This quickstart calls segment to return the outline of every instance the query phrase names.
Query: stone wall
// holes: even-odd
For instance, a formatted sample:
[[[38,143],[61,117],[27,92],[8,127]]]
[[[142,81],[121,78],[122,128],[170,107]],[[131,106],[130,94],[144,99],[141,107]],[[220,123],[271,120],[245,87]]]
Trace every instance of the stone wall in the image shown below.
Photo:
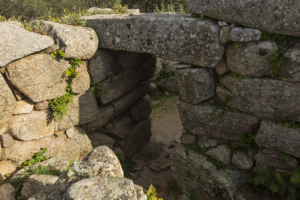
[[[119,51],[110,50],[98,47],[98,38],[94,30],[90,28],[78,27],[43,21],[39,24],[49,35],[42,35],[25,30],[16,22],[0,22],[0,71],[0,135],[1,139],[0,152],[0,182],[6,179],[5,174],[11,173],[25,161],[29,159],[42,148],[48,148],[47,156],[63,157],[67,160],[80,160],[96,147],[105,145],[117,152],[126,156],[130,156],[144,147],[151,137],[151,108],[150,99],[147,93],[150,85],[148,80],[154,76],[156,61],[156,57],[150,54]],[[67,98],[67,95],[72,95],[73,99],[66,107],[67,109],[61,119],[53,114],[54,109],[49,102],[58,101],[64,102],[61,98]],[[73,59],[80,59],[84,62],[75,66],[76,75],[72,80],[65,71],[72,68]],[[66,58],[52,57],[57,50],[63,50]]]

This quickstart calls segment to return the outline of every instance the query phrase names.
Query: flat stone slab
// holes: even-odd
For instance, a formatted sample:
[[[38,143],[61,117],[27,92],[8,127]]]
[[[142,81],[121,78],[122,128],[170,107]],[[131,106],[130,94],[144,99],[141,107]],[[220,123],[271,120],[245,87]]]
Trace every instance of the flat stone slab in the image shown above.
[[[155,54],[157,57],[168,60],[192,64],[205,67],[214,67],[221,59],[224,52],[224,47],[220,42],[219,37],[220,27],[215,23],[208,20],[202,20],[199,18],[193,18],[189,15],[175,14],[151,14],[147,13],[133,16],[125,15],[102,15],[86,16],[81,18],[87,21],[87,26],[94,29],[98,36],[100,48],[107,48],[115,50],[122,50],[135,52]]]
[[[34,53],[38,52],[47,48],[53,45],[54,43],[53,39],[47,36],[45,36],[35,33],[30,32],[10,22],[1,22],[0,25],[0,68],[15,60],[19,59]]]
[[[292,1],[272,0],[264,1],[266,0],[247,1],[225,0],[221,1],[217,0],[204,1],[198,0],[188,0],[188,10],[192,13],[199,14],[215,18],[224,21],[231,23],[237,22],[242,25],[263,30],[274,33],[288,35],[300,36],[300,16],[295,13],[300,13],[300,5],[299,1]]]

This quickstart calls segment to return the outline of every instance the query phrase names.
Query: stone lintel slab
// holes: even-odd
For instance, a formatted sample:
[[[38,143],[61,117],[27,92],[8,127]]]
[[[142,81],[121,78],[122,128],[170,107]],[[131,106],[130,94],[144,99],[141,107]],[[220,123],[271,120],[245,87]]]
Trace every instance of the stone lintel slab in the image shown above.
[[[155,54],[157,57],[168,60],[191,64],[204,67],[215,67],[216,65],[222,58],[225,48],[220,42],[219,36],[220,28],[217,24],[208,20],[202,20],[199,18],[194,18],[189,15],[177,14],[146,13],[142,14],[130,16],[128,15],[99,15],[87,16],[80,18],[87,21],[87,26],[94,29],[98,36],[100,48],[107,48],[115,50],[121,50],[134,52]]]

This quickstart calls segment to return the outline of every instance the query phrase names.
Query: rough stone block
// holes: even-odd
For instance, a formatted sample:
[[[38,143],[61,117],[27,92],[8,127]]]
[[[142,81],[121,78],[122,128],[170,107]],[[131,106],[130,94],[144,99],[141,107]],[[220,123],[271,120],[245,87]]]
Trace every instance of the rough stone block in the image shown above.
[[[143,120],[147,119],[150,115],[152,111],[151,100],[150,102],[150,97],[151,96],[147,95],[144,97],[133,106],[131,108],[131,117],[132,117],[134,121]]]
[[[300,122],[300,108],[298,104],[300,97],[300,83],[296,82],[291,82],[269,79],[256,79],[252,78],[240,80],[236,78],[230,76],[226,76],[220,79],[221,84],[223,84],[228,90],[223,88],[217,87],[217,96],[221,97],[224,100],[228,94],[231,98],[227,105],[240,110],[244,112],[249,112],[254,114],[263,119],[290,120]]]
[[[178,99],[177,107],[180,115],[181,122],[185,129],[194,134],[204,136],[223,139],[227,140],[240,141],[241,139],[241,133],[245,132],[247,133],[251,133],[253,129],[258,125],[258,118],[252,115],[236,113],[229,111],[226,112],[223,118],[219,118],[219,113],[222,111],[214,112],[215,107],[208,105],[192,105],[184,102]]]
[[[297,168],[298,164],[297,159],[293,158],[290,158],[288,162],[282,161],[281,163],[280,161],[280,157],[277,155],[267,154],[260,152],[255,157],[255,161],[256,159],[257,164],[270,166],[273,167],[283,169],[294,171]]]
[[[55,43],[52,38],[28,31],[20,27],[15,25],[10,22],[1,22],[0,27],[0,68],[6,65],[15,60],[20,59],[34,53],[38,52],[51,46]]]
[[[179,90],[178,83],[177,84],[177,79],[175,77],[172,77],[164,79],[157,83],[158,88],[164,91],[173,92],[177,92],[178,94]]]
[[[184,69],[177,69],[176,72],[176,79],[178,83],[180,93],[180,97],[182,101],[193,104],[197,104],[215,95],[215,82],[213,73],[211,69],[203,68],[186,68]]]
[[[212,157],[215,157],[216,160],[225,164],[229,164],[230,162],[230,158],[231,154],[230,149],[226,146],[228,145],[220,145],[215,148],[213,148],[205,152],[208,155]]]
[[[6,75],[10,82],[21,92],[30,100],[36,103],[43,101],[53,99],[65,95],[66,91],[67,83],[67,77],[63,75],[70,66],[68,62],[64,60],[57,61],[53,59],[50,55],[41,53],[29,56],[11,63],[6,66]]]
[[[237,151],[233,153],[232,160],[233,164],[237,167],[241,169],[251,169],[253,165],[254,162],[253,161],[251,157],[244,152],[238,151]]]
[[[93,28],[97,33],[99,40],[99,47],[103,48],[107,48],[115,50],[121,50],[154,54],[158,57],[163,59],[192,64],[205,67],[214,67],[221,58],[224,52],[224,47],[219,40],[219,34],[220,28],[217,24],[207,20],[202,20],[199,18],[193,18],[188,15],[172,14],[174,15],[157,13],[156,14],[146,13],[132,16],[124,15],[103,15],[85,16],[81,18],[87,21],[87,26]]]
[[[113,127],[110,129],[103,129],[104,132],[108,134],[113,136],[114,137],[121,139],[125,139],[129,137],[130,137],[131,133],[132,120],[131,119],[129,116],[125,116],[120,119],[116,121],[114,121],[112,125]]]
[[[261,32],[260,30],[247,28],[234,27],[229,33],[228,37],[228,41],[231,42],[248,42],[259,41],[261,38]]]
[[[192,13],[199,14],[211,17],[224,21],[231,23],[237,22],[242,25],[267,31],[273,33],[287,35],[300,36],[300,28],[299,17],[293,13],[298,13],[300,10],[300,5],[297,0],[293,2],[287,1],[275,0],[267,1],[263,0],[249,1],[244,1],[226,0],[222,1],[216,0],[205,1],[201,0],[188,0],[188,6],[187,4],[188,11]],[[274,18],[276,19],[274,22]]]
[[[282,80],[291,81],[300,81],[300,58],[299,60],[300,54],[300,49],[299,47],[295,47],[293,48],[287,49],[284,53],[284,54],[286,57],[286,62],[283,64],[281,73],[282,79]]]
[[[88,136],[91,141],[92,147],[95,148],[99,147],[100,146],[106,146],[111,149],[113,149],[113,146],[115,142],[115,140],[108,136],[100,132],[93,132],[92,134],[88,135]]]
[[[33,109],[34,105],[33,102],[32,102],[29,100],[25,100],[27,99],[23,100],[17,101],[14,111],[13,115],[14,114],[26,114],[30,113]]]
[[[0,195],[3,200],[15,200],[15,195],[14,193],[15,189],[11,184],[7,183],[3,184],[0,188]]]

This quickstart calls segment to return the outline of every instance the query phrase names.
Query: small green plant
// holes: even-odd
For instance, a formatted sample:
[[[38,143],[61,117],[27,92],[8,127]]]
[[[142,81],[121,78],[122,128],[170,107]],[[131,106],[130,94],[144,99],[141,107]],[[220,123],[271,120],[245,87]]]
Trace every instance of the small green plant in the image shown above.
[[[41,162],[46,160],[47,158],[47,156],[43,155],[43,154],[47,152],[48,149],[46,148],[44,148],[37,153],[35,153],[35,154],[32,158],[28,160],[23,163],[22,162],[21,168],[25,168],[24,167],[33,165],[37,163],[37,162]]]
[[[112,74],[113,75],[107,75],[107,80],[111,82],[115,85],[116,85],[115,78],[116,77]]]
[[[235,43],[235,48],[238,48],[242,45],[240,43]]]
[[[227,106],[226,105],[230,100],[230,96],[226,96],[224,101],[224,103],[220,97],[216,97],[215,100],[217,100],[213,103],[212,104],[213,106],[217,106],[216,107],[213,111],[214,112],[216,112],[220,110],[222,111],[219,113],[219,118],[223,118],[225,114],[226,111],[230,111],[230,108]]]
[[[233,153],[238,150],[239,147],[232,141],[228,141],[226,144],[226,145],[230,150],[231,153]]]
[[[51,53],[51,57],[55,59],[57,58],[60,59],[65,59],[65,53],[61,50],[56,50],[55,52]]]
[[[295,194],[297,189],[300,188],[300,167],[298,166],[297,168],[290,177],[286,177],[284,176],[280,173],[275,172],[275,168],[273,167],[261,166],[257,166],[252,169],[252,170],[256,175],[253,179],[249,179],[248,183],[249,183],[254,186],[264,186],[268,188],[273,192],[271,193],[276,193],[282,195],[288,194],[287,195],[287,200],[295,200]],[[251,192],[251,189],[248,189],[248,192]]]
[[[241,133],[241,138],[242,136],[241,143],[246,145],[248,147],[252,147],[256,146],[255,141],[255,135],[253,134],[245,133]]]
[[[230,71],[230,75],[233,77],[238,78],[240,80],[246,79],[249,77],[246,75],[241,75],[232,71]]]
[[[191,200],[198,200],[199,196],[198,198],[198,195],[193,192],[187,191],[187,194],[186,192],[187,197]]]
[[[220,84],[222,83],[217,83],[216,85],[222,88],[224,88],[224,85]]]
[[[71,84],[71,83],[73,79],[73,78],[78,77],[78,72],[76,71],[76,67],[78,67],[80,65],[84,65],[84,63],[85,62],[81,61],[81,59],[71,59],[71,65],[67,70],[65,74],[69,77],[69,84]]]
[[[292,36],[282,35],[277,34],[273,33],[270,33],[265,31],[261,31],[261,41],[270,41],[281,42],[286,43],[288,39],[292,39],[293,38]]]
[[[282,69],[282,65],[284,64],[286,57],[284,54],[284,52],[286,48],[284,47],[278,46],[278,51],[274,52],[269,55],[270,63],[271,64],[273,68],[273,72],[271,73],[271,77],[274,78],[281,80],[282,80],[282,76],[281,73]]]
[[[91,80],[91,89],[93,92],[95,97],[97,98],[98,96],[107,94],[107,92],[102,84],[102,82],[98,83],[93,83]]]
[[[282,162],[286,162],[290,160],[291,156],[291,155],[283,153],[279,153],[279,161]]]
[[[299,122],[295,122],[286,120],[282,122],[281,125],[288,128],[299,128],[300,127],[300,123]]]
[[[72,103],[73,105],[74,98],[74,94],[71,93],[72,88],[71,87],[69,83],[66,89],[66,93],[65,95],[48,101],[53,112],[53,114],[56,118],[56,119],[60,121],[63,117],[63,115],[67,115],[68,107],[68,103]]]
[[[64,171],[69,171],[69,170],[71,166],[75,160],[76,159],[72,159],[69,163],[67,169]]]
[[[115,12],[115,14],[126,14],[128,11],[128,6],[126,5],[123,6],[119,3],[115,3],[113,7],[113,9]]]
[[[158,198],[157,195],[156,191],[154,187],[153,185],[152,187],[152,183],[149,187],[148,191],[145,191],[145,192],[147,196],[147,200],[164,200],[162,198]]]
[[[184,144],[185,148],[196,152],[202,154],[204,154],[207,149],[199,147],[197,144],[198,143],[186,143],[188,144]]]

